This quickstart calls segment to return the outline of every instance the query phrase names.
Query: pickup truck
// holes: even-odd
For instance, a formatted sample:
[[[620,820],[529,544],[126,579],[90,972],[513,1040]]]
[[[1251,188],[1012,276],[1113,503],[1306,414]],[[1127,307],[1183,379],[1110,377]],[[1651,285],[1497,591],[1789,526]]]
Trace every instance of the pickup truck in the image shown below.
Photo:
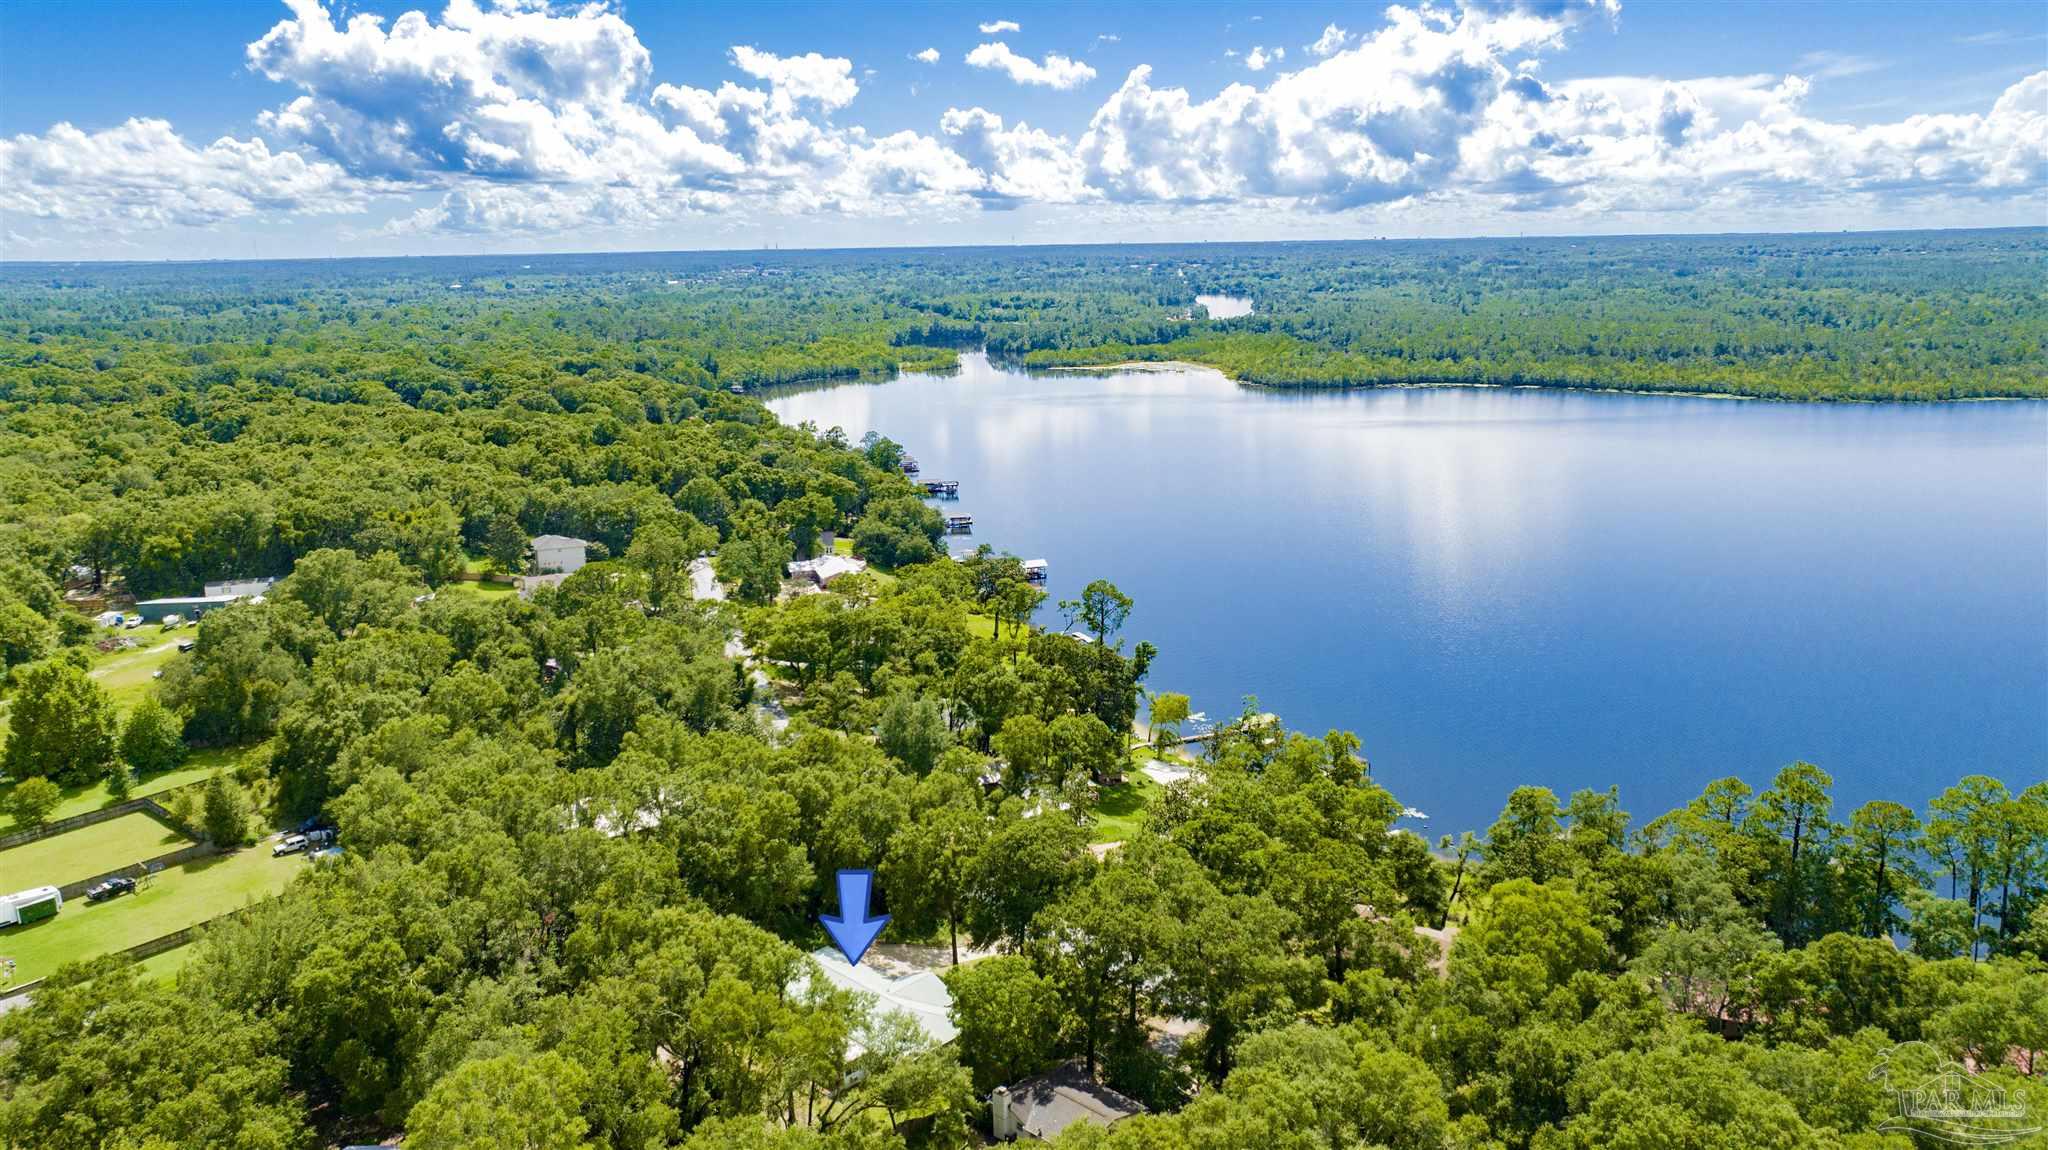
[[[132,893],[136,887],[135,879],[117,876],[105,880],[89,888],[86,892],[88,902],[100,902],[126,894]]]

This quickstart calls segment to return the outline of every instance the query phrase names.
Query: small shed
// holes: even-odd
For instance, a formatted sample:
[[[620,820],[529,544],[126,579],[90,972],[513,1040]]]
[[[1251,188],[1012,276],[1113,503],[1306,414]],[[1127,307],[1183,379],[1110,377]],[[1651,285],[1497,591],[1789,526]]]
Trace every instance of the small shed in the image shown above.
[[[571,573],[585,566],[588,542],[577,538],[550,534],[533,537],[529,543],[535,571],[542,574]]]
[[[53,917],[61,907],[63,900],[60,890],[54,886],[40,886],[0,896],[0,926],[31,923]]]
[[[1140,1103],[1093,1080],[1082,1061],[1076,1058],[1060,1065],[1051,1072],[994,1090],[991,1100],[991,1123],[995,1137],[1001,1141],[1028,1139],[1047,1142],[1078,1122],[1106,1127],[1147,1111]]]

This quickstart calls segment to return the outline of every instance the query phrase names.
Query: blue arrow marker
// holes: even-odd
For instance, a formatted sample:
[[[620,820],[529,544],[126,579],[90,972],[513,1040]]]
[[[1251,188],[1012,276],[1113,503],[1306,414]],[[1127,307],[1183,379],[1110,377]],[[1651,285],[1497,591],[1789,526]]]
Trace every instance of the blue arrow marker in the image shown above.
[[[870,918],[867,912],[874,872],[867,870],[842,870],[837,873],[840,916],[820,915],[821,921],[850,964],[857,964],[891,917],[886,915]]]

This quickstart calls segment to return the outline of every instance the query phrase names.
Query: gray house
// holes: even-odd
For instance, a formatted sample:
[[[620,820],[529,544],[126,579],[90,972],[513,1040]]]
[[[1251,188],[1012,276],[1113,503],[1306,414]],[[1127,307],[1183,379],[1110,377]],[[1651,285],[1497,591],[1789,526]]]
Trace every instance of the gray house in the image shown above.
[[[1049,1141],[1076,1122],[1107,1126],[1147,1111],[1144,1105],[1100,1084],[1089,1075],[1083,1062],[1077,1059],[1066,1062],[1046,1074],[996,1089],[991,1097],[991,1126],[998,1141],[1026,1140]]]

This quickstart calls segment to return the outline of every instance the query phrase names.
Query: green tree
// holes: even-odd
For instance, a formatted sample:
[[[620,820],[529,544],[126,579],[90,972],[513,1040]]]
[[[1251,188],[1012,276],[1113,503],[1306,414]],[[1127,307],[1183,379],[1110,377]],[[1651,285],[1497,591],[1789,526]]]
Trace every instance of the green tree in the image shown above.
[[[342,549],[323,549],[301,557],[290,574],[273,588],[273,598],[301,604],[338,637],[359,626],[387,625],[405,612],[422,589],[393,552],[381,552],[367,560]]]
[[[1078,619],[1095,638],[1098,645],[1107,646],[1124,624],[1133,606],[1133,601],[1109,581],[1098,579],[1087,584],[1078,600],[1062,600],[1059,605],[1073,619]]]
[[[426,1150],[583,1150],[588,1124],[580,1112],[589,1083],[588,1072],[554,1052],[539,1055],[509,1054],[464,1063],[432,1087],[407,1118],[407,1144]]]
[[[883,708],[877,730],[878,742],[884,751],[919,775],[927,774],[951,742],[951,735],[938,702],[907,692],[900,692],[891,696]]]
[[[56,630],[47,619],[26,604],[10,596],[0,595],[0,672],[44,657],[55,639]]]
[[[121,760],[141,778],[176,769],[184,760],[187,751],[181,735],[181,725],[155,693],[145,696],[132,710],[122,728],[119,751]]]
[[[45,824],[62,800],[62,789],[45,777],[32,776],[16,782],[6,797],[6,807],[19,827],[37,827]]]
[[[20,672],[9,712],[8,740],[0,764],[12,778],[46,777],[65,785],[79,785],[102,778],[115,757],[117,724],[114,708],[104,691],[91,679],[81,659],[59,658],[37,663]]]
[[[973,1076],[974,1089],[984,1093],[1042,1070],[1057,1059],[1062,1007],[1055,988],[1022,956],[996,956],[964,966],[954,965],[944,975],[953,1000],[953,1017],[960,1031],[957,1045]]]
[[[489,519],[483,539],[484,556],[490,569],[499,574],[515,575],[524,572],[527,564],[529,541],[517,517],[508,511],[499,511]]]
[[[1903,924],[1899,911],[1900,894],[1917,884],[1921,825],[1911,808],[1886,800],[1871,800],[1852,813],[1844,847],[1844,858],[1856,893],[1852,896],[1861,908],[1861,929],[1870,937],[1885,936]]]
[[[949,774],[934,772],[920,783],[912,799],[909,818],[890,840],[881,875],[899,928],[919,936],[943,926],[947,933],[953,964],[959,963],[958,934],[976,861],[988,838],[988,822],[969,783]]]
[[[1541,884],[1570,873],[1574,862],[1560,819],[1562,812],[1555,794],[1545,787],[1522,786],[1512,790],[1505,808],[1488,831],[1485,842],[1486,876],[1491,883],[1518,878]]]
[[[1186,694],[1168,692],[1152,696],[1149,720],[1149,725],[1155,751],[1170,754],[1178,748],[1181,729],[1190,717],[1190,700]]]
[[[243,791],[223,773],[216,773],[209,778],[203,795],[202,827],[208,839],[217,846],[230,849],[243,845],[250,836],[250,810],[247,798]]]

